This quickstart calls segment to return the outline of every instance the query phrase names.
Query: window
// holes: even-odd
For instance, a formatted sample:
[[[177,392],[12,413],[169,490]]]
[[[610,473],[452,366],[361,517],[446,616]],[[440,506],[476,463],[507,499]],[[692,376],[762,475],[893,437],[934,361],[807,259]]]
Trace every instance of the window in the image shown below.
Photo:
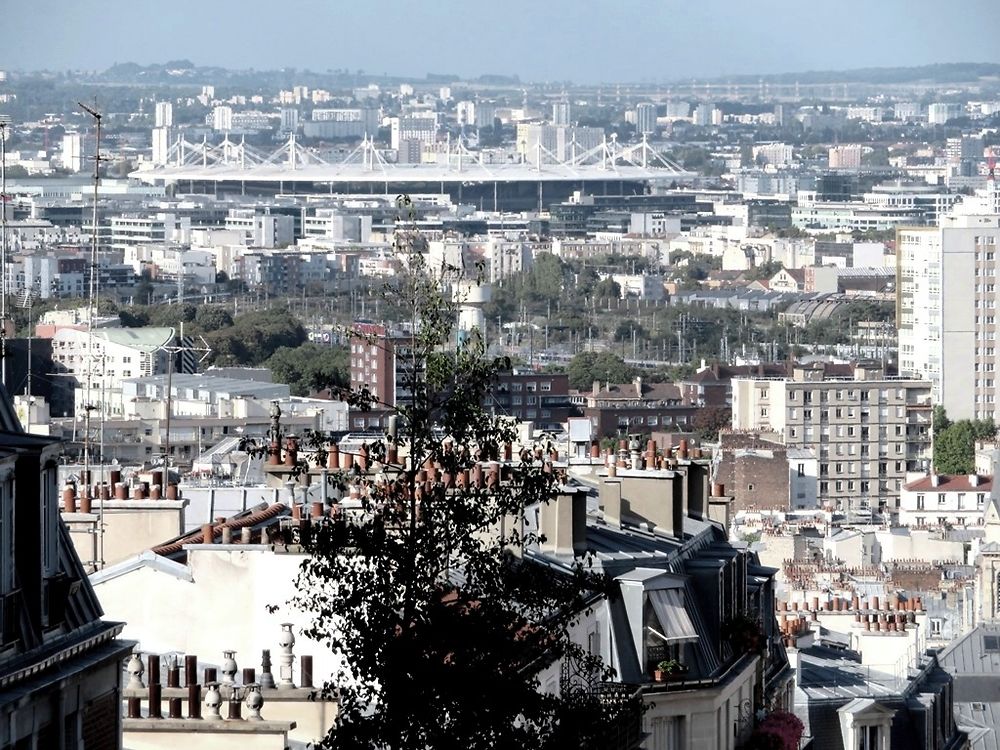
[[[985,502],[985,493],[977,493],[977,505],[979,506],[983,506]]]
[[[937,501],[939,506],[944,505],[946,502],[946,497],[945,493],[938,493],[937,497]]]
[[[869,725],[867,726],[863,725],[856,728],[858,740],[857,750],[881,750],[881,746],[879,742],[879,726]]]
[[[805,467],[803,463],[799,463],[798,465],[797,463],[797,476],[800,477],[804,477],[805,475]]]
[[[552,388],[552,383],[549,381],[545,381],[540,383],[540,391],[545,392],[551,392]]]
[[[918,494],[916,497],[916,506],[918,510],[923,510],[925,506],[925,498],[924,494]]]
[[[754,490],[754,486],[752,483],[747,485],[747,491],[752,491]]]

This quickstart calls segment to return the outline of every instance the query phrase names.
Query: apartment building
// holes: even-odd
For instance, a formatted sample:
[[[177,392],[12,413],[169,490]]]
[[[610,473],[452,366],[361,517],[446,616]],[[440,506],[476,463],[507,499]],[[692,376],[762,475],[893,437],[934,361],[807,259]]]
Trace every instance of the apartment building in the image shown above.
[[[998,396],[997,300],[998,243],[1000,239],[1000,216],[953,213],[942,217],[938,227],[900,229],[897,233],[897,320],[901,374],[930,381],[934,403],[943,405],[952,419],[997,419]]]
[[[905,484],[901,492],[899,516],[900,524],[906,526],[966,526],[973,527],[982,525],[987,502],[991,496],[993,484],[992,476],[968,475],[950,475],[930,474],[913,480]]]
[[[737,430],[774,431],[787,446],[814,450],[820,464],[817,503],[843,510],[896,510],[907,471],[921,470],[930,459],[931,387],[928,381],[887,376],[880,367],[854,366],[852,377],[828,377],[825,365],[796,365],[790,378],[737,378],[732,380],[733,428]]]
[[[59,377],[59,396],[53,395],[54,401],[58,403],[57,411],[65,411],[69,406],[77,416],[83,416],[85,405],[90,405],[108,415],[113,403],[119,402],[122,379],[166,373],[169,354],[163,349],[174,339],[174,328],[142,328],[110,328],[93,331],[92,337],[85,331],[62,327],[52,337],[52,360]]]

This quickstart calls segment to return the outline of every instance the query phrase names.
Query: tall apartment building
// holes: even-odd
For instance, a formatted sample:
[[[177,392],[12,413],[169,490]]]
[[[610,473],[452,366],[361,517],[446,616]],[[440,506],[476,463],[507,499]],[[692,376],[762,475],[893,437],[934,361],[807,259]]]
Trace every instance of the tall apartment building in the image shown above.
[[[636,110],[636,125],[639,133],[648,135],[656,132],[657,114],[656,109],[656,105],[650,102],[642,102],[637,105]]]
[[[898,507],[900,492],[907,471],[921,470],[930,456],[931,387],[928,381],[886,376],[880,367],[854,366],[852,377],[829,377],[824,366],[795,365],[791,378],[736,378],[732,380],[733,427],[738,430],[774,431],[786,446],[813,450],[819,462],[819,484],[816,501],[845,510],[884,507],[892,511]]]
[[[998,392],[997,305],[998,244],[1000,240],[1000,216],[953,213],[941,218],[939,226],[901,229],[897,231],[897,317],[900,374],[930,381],[934,403],[943,405],[952,419],[997,418]]]
[[[570,125],[570,121],[571,111],[570,104],[567,98],[564,97],[552,104],[552,113],[551,124],[555,126],[566,126]]]
[[[173,117],[172,102],[157,102],[155,106],[155,128],[169,128],[173,126]]]
[[[517,128],[516,143],[518,151],[527,162],[534,164],[540,159],[544,163],[554,161],[568,161],[601,144],[605,136],[603,128],[562,126],[530,124],[519,124]]]
[[[63,136],[61,160],[63,168],[71,172],[79,172],[83,170],[83,135],[80,133],[68,133]]]
[[[837,145],[829,148],[828,157],[828,165],[830,169],[860,169],[862,161],[862,146],[855,144],[848,145]]]

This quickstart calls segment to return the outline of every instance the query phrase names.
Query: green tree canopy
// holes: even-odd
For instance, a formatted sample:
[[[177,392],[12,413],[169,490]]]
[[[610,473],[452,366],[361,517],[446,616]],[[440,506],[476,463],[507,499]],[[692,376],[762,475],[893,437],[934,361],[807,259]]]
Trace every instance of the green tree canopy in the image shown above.
[[[307,343],[297,347],[280,347],[263,364],[271,371],[275,381],[289,385],[293,396],[307,396],[328,388],[343,388],[349,384],[349,357],[347,348],[323,346],[312,343]]]
[[[934,433],[934,468],[936,472],[944,474],[972,474],[975,469],[975,441],[995,438],[997,429],[992,420],[959,420]],[[948,421],[942,410],[942,423]],[[938,415],[934,414],[937,422]]]
[[[578,389],[589,389],[594,381],[607,382],[619,384],[631,382],[636,373],[635,368],[627,365],[621,357],[608,352],[582,352],[573,357],[568,366],[567,370],[570,387]]]

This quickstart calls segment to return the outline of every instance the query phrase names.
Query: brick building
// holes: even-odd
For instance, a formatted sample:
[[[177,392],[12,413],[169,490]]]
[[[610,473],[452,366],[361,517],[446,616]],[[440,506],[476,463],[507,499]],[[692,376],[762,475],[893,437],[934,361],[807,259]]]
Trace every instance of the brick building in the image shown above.
[[[626,434],[648,434],[654,431],[686,429],[690,427],[694,416],[700,408],[697,402],[686,396],[679,385],[671,383],[644,383],[641,378],[636,378],[634,382],[625,384],[603,384],[595,382],[591,393],[579,395],[583,415],[591,420],[595,436],[608,437]]]
[[[569,379],[566,373],[539,373],[531,371],[516,370],[509,373],[500,375],[497,384],[483,405],[485,409],[494,413],[508,415],[522,421],[532,421],[542,429],[553,429],[565,423],[573,411],[569,396]]]
[[[817,474],[818,464],[815,453],[811,450],[784,446],[776,434],[769,434],[723,431],[719,437],[719,455],[714,481],[724,484],[734,499],[733,512],[750,509],[783,511],[817,507]]]

